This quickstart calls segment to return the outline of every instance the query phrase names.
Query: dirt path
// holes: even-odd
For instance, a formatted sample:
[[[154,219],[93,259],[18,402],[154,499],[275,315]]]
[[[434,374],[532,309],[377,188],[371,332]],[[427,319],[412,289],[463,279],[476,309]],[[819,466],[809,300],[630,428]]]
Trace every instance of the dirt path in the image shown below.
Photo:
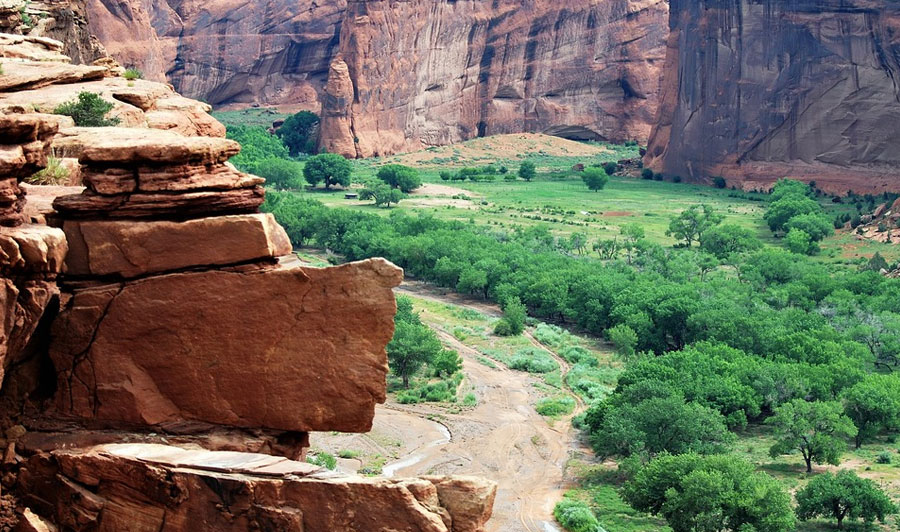
[[[377,408],[373,432],[368,435],[337,435],[313,434],[312,445],[335,450],[344,446],[366,445],[387,456],[394,456],[383,466],[383,475],[400,477],[427,474],[450,474],[477,475],[495,480],[499,486],[493,517],[487,527],[488,532],[553,532],[559,530],[552,516],[552,509],[567,487],[563,468],[572,451],[581,447],[568,420],[549,420],[537,414],[532,405],[542,396],[533,384],[538,381],[530,374],[511,370],[501,365],[491,368],[477,361],[481,355],[445,331],[437,330],[442,341],[461,355],[467,381],[463,385],[471,388],[478,399],[477,407],[450,414],[445,407],[430,405],[388,405]],[[425,299],[465,306],[493,316],[500,315],[500,308],[489,303],[470,300],[456,294],[441,294],[420,283],[409,283],[398,290]],[[556,359],[565,375],[569,364],[531,337],[531,341]],[[344,464],[352,469],[353,462]]]

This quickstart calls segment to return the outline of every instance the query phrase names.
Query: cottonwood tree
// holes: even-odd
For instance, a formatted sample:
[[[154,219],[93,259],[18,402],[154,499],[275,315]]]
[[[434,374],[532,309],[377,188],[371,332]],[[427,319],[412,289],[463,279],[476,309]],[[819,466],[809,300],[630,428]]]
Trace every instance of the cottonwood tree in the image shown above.
[[[674,532],[720,532],[731,531],[788,532],[794,530],[796,520],[792,511],[790,497],[778,481],[766,474],[757,472],[752,464],[731,455],[703,456],[695,454],[665,455],[658,457],[642,468],[625,485],[622,491],[623,498],[635,509],[664,517]]]
[[[395,333],[387,348],[389,366],[393,374],[401,378],[404,388],[409,388],[409,379],[427,364],[433,361],[443,350],[441,343],[433,331],[421,322],[417,314],[413,312],[411,299],[404,297],[398,297],[397,302],[398,309],[395,318]]]
[[[891,500],[872,480],[859,478],[854,471],[842,470],[835,474],[828,472],[817,476],[796,493],[798,517],[803,520],[819,517],[834,518],[837,522],[838,529],[842,529],[844,520],[848,518],[852,520],[862,519],[870,523],[877,519],[883,523],[888,515],[897,513],[898,508]]]
[[[303,170],[304,177],[309,184],[315,186],[319,183],[324,183],[327,190],[334,185],[340,185],[345,187],[350,185],[352,169],[350,162],[341,155],[326,153],[311,157],[307,160]]]
[[[752,251],[761,248],[762,244],[753,231],[734,224],[723,224],[719,226],[709,228],[700,239],[700,247],[720,259],[726,259],[730,254]]]
[[[595,167],[587,167],[582,173],[582,179],[589,190],[594,191],[602,190],[607,184],[609,180],[609,176],[603,168]]]
[[[614,259],[618,256],[621,246],[617,238],[600,240],[593,244],[593,250],[598,253],[599,257],[604,260],[610,260]]]
[[[855,445],[857,449],[866,441],[886,429],[895,429],[900,427],[900,375],[880,375],[874,374],[868,376],[862,381],[849,388],[843,396],[845,414],[853,421],[858,430],[855,440]]]
[[[620,228],[620,232],[623,238],[623,247],[626,251],[628,264],[632,263],[633,252],[639,247],[640,242],[644,239],[646,234],[644,228],[640,225],[636,223],[629,223],[624,225]]]
[[[409,193],[422,185],[422,182],[416,170],[407,166],[396,164],[390,164],[380,168],[376,174],[379,179],[394,189],[399,189],[404,193]]]
[[[379,183],[368,186],[360,191],[360,199],[365,200],[373,200],[376,206],[390,208],[391,204],[396,204],[403,199],[404,195],[400,190],[392,188],[388,184]]]
[[[679,215],[671,219],[666,235],[673,236],[679,240],[684,240],[686,245],[690,247],[693,242],[700,240],[705,232],[709,229],[719,224],[723,220],[723,216],[719,215],[709,205],[704,204],[700,205],[693,205],[679,214]]]
[[[295,156],[301,153],[313,153],[316,147],[317,139],[316,133],[320,122],[318,115],[309,111],[301,111],[288,117],[280,128],[276,132],[276,134],[290,151],[291,155]]]
[[[814,401],[810,402],[799,398],[775,408],[775,415],[767,419],[766,423],[773,427],[777,440],[770,450],[770,455],[774,457],[796,451],[800,452],[804,460],[808,472],[812,472],[812,463],[839,465],[841,456],[847,449],[846,439],[856,436],[857,430],[851,419],[844,415],[842,405],[837,402]]]

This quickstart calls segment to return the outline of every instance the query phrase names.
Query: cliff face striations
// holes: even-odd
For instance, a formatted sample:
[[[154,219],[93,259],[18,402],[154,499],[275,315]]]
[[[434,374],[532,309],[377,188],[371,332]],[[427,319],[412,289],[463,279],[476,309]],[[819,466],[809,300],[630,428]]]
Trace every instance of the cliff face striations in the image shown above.
[[[109,51],[122,65],[140,67],[149,78],[161,81],[167,79],[183,94],[204,100],[214,105],[282,104],[319,111],[319,93],[325,83],[329,65],[334,55],[346,6],[346,0],[242,1],[234,2],[212,1],[87,0],[93,30]]]
[[[468,139],[478,135],[528,131],[560,134],[573,138],[621,140],[647,138],[655,112],[659,73],[664,58],[667,9],[666,0],[608,0],[590,3],[573,0],[504,0],[480,2],[374,0],[227,2],[166,2],[89,0],[91,24],[112,55],[125,66],[136,65],[156,80],[167,77],[179,91],[215,105],[284,105],[324,112],[323,146],[347,155],[374,155]]]
[[[647,138],[656,107],[659,68],[662,64],[667,2],[618,0],[590,3],[566,0],[553,2],[543,1],[450,2],[378,0],[350,2],[341,33],[340,58],[333,64],[322,105],[322,146],[348,156],[371,156],[461,141],[477,136],[528,131],[555,134],[571,138],[620,141]]]
[[[672,0],[666,68],[661,86],[659,115],[644,163],[657,171],[703,180],[721,174],[731,183],[750,189],[765,188],[782,176],[816,181],[819,187],[830,192],[877,192],[900,189],[896,176],[900,158],[897,143],[900,132],[900,3],[871,0],[805,0],[797,2],[748,0],[725,2],[710,0]]]

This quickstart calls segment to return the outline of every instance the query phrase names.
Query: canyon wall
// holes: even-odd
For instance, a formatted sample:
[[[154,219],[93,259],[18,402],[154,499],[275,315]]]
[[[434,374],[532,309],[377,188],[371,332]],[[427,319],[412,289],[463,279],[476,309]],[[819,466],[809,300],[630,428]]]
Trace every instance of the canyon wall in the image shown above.
[[[792,2],[771,0],[672,0],[666,65],[661,86],[659,115],[644,163],[656,171],[707,182],[714,176],[724,176],[729,184],[750,189],[767,189],[777,178],[788,177],[816,182],[820,189],[837,193],[900,190],[898,141],[900,131],[900,3],[881,0],[800,0]]]
[[[621,141],[647,138],[655,112],[659,72],[662,63],[667,3],[659,0],[613,0],[586,3],[582,1],[500,0],[493,2],[377,1],[350,1],[341,32],[339,58],[333,65],[323,101],[322,144],[326,149],[349,156],[372,156],[462,141],[476,136],[520,132],[541,132],[579,139]]]
[[[137,65],[152,79],[167,79],[182,93],[219,106],[276,105],[324,112],[323,147],[348,155],[365,156],[459,141],[485,134],[531,131],[588,139],[647,140],[655,112],[659,72],[664,58],[667,11],[666,0],[608,0],[588,3],[576,0],[433,1],[361,0],[235,2],[88,0],[91,26],[115,58],[125,66]]]

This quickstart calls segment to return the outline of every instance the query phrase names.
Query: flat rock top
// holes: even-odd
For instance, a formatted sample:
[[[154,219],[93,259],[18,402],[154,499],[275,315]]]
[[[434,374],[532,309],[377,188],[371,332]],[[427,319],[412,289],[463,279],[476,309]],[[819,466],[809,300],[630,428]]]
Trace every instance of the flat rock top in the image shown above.
[[[285,458],[263,454],[226,451],[191,450],[159,444],[142,444],[112,444],[95,447],[90,451],[113,456],[177,468],[187,468],[227,473],[267,476],[279,476],[291,475],[304,476],[325,471],[321,468],[308,463],[289,460]]]
[[[143,163],[156,164],[210,164],[223,162],[240,152],[240,145],[232,140],[215,137],[186,137],[178,134],[160,130],[135,128],[96,128],[96,132],[89,133],[94,141],[85,147],[79,159],[82,164],[97,164],[105,166],[115,166],[119,164]]]

